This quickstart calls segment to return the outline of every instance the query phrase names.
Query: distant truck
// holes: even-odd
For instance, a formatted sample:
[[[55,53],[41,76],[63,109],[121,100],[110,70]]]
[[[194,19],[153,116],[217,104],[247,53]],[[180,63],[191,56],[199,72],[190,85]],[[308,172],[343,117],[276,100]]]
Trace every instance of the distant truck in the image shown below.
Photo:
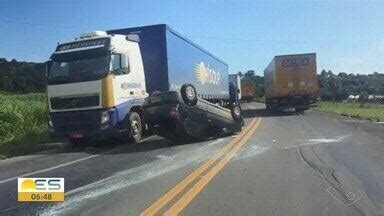
[[[249,81],[242,81],[241,84],[241,101],[243,102],[247,102],[253,100],[255,97],[255,84],[253,82]]]
[[[241,79],[240,74],[229,74],[229,83],[233,83],[233,87],[235,88],[234,91],[235,89],[236,96],[233,96],[237,98],[237,99],[241,99]]]
[[[302,112],[310,108],[310,104],[316,102],[316,97],[318,89],[317,79],[316,58],[316,53],[310,53],[308,54],[303,54],[285,55],[275,56],[264,71],[265,97],[266,108],[273,110],[281,110],[290,108],[294,108],[298,112]]]
[[[84,34],[72,41],[59,44],[47,63],[47,92],[50,117],[49,125],[51,136],[67,138],[74,144],[81,144],[92,138],[108,137],[117,134],[127,134],[127,138],[136,143],[139,142],[145,125],[156,122],[154,113],[160,114],[155,108],[157,104],[174,100],[173,93],[156,94],[160,92],[174,91],[179,96],[181,90],[181,99],[187,98],[192,100],[184,110],[183,99],[176,107],[170,106],[167,115],[190,120],[198,116],[198,124],[201,129],[207,124],[213,127],[238,128],[238,124],[233,119],[242,120],[240,107],[229,103],[228,76],[227,65],[166,26],[158,25],[120,29],[107,31],[96,31]],[[149,98],[146,103],[148,113],[147,120],[143,105],[149,94],[157,96]],[[190,109],[195,109],[199,111],[198,115]],[[215,105],[217,104],[225,106],[231,110]]]

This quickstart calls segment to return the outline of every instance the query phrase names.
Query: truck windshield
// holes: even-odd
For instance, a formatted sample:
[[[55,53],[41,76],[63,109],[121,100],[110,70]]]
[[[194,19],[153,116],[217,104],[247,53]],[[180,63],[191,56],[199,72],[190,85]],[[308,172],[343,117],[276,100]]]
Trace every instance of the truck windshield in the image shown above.
[[[101,55],[87,55],[87,53],[75,53],[73,54],[67,53],[65,54],[54,55],[52,58],[52,63],[49,69],[48,78],[48,83],[52,84],[56,84],[76,82],[87,81],[99,79],[108,73],[109,67],[110,55],[105,54]]]

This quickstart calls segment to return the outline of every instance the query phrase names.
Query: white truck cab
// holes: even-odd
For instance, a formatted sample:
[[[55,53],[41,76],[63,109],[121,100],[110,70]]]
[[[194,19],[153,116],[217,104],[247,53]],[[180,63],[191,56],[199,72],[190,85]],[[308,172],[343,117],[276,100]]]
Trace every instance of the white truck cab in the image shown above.
[[[47,64],[47,92],[50,117],[50,131],[53,136],[69,138],[73,142],[79,143],[90,137],[111,135],[116,132],[127,131],[132,141],[139,142],[142,133],[143,117],[142,104],[147,96],[144,70],[137,35],[110,35],[102,31],[94,31],[83,35],[68,43],[59,44]]]

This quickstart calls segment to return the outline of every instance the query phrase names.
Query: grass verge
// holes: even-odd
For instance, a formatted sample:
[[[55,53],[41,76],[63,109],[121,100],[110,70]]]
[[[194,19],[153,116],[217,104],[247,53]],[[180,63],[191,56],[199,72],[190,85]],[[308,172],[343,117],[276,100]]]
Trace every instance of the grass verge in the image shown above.
[[[2,93],[0,96],[0,159],[2,159],[14,156],[23,155],[43,150],[44,147],[38,143],[49,140],[48,135],[48,127],[47,123],[48,119],[46,101],[45,95],[40,93],[32,93],[19,95],[15,94],[6,94]]]
[[[348,102],[339,102],[335,103],[326,101],[320,101],[316,103],[318,104],[316,109],[321,110],[327,112],[354,117],[368,119],[374,121],[384,121],[384,104],[367,104],[363,107],[360,107],[360,103]]]

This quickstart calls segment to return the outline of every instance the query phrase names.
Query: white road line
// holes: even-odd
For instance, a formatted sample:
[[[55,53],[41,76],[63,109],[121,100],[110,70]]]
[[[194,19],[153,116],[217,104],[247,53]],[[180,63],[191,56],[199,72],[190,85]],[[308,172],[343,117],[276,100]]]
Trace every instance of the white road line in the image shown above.
[[[69,162],[58,165],[44,169],[33,172],[28,173],[18,176],[10,178],[3,180],[0,181],[0,185],[1,184],[14,180],[15,180],[18,178],[20,178],[37,174],[49,171],[63,167],[67,166],[83,161],[91,159],[97,157],[101,155],[107,154],[112,152],[117,151],[123,148],[127,147],[127,145],[126,145],[121,146],[121,147],[110,150],[103,152],[100,154],[93,155],[83,158],[82,158]],[[147,140],[153,137],[154,136],[150,136],[140,141],[142,142]]]
[[[219,139],[206,142],[202,145],[191,149],[181,151],[167,158],[160,159],[126,170],[121,171],[103,179],[97,181],[74,189],[65,193],[66,197],[65,202],[58,203],[57,205],[48,206],[35,213],[38,215],[66,215],[73,211],[78,211],[87,201],[118,190],[147,181],[171,171],[176,170],[189,165],[197,165],[211,157],[218,149],[212,145],[225,142],[228,139],[220,138]]]
[[[115,178],[129,174],[147,169],[153,168],[156,165],[170,161],[174,160],[175,156],[176,155],[170,156],[158,155],[156,156],[160,159],[140,166],[116,173],[108,177],[89,184],[74,189],[65,193],[67,195],[74,194],[72,193],[77,193],[84,190],[89,189],[96,185],[96,186],[102,184],[100,183],[106,182],[111,179]],[[215,144],[223,142],[226,139],[220,138],[219,139],[208,141],[208,144],[198,148],[196,151],[199,149],[207,148],[207,146],[215,145]],[[167,172],[168,167],[164,166],[162,170],[162,172]],[[182,164],[180,163],[174,163],[177,164]],[[124,182],[125,184],[128,182]]]
[[[11,210],[19,208],[21,206],[16,206],[12,207],[2,210],[1,213],[4,213]]]

